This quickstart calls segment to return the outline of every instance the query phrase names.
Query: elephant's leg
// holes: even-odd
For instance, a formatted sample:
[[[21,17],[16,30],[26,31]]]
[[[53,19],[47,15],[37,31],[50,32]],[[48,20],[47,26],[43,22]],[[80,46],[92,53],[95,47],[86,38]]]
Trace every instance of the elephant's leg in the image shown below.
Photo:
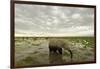
[[[55,54],[57,50],[55,49],[53,51]]]
[[[55,46],[49,46],[49,48],[50,54],[51,52],[56,53],[57,49]]]
[[[57,48],[54,46],[52,50],[53,50],[54,53],[57,53]]]
[[[53,48],[49,46],[49,52],[51,53],[53,50]]]
[[[59,48],[58,51],[61,55],[62,53],[62,48]]]

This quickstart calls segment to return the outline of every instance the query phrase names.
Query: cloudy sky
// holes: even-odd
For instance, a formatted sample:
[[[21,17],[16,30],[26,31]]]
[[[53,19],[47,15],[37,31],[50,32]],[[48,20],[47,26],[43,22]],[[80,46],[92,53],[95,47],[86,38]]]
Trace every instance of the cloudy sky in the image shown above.
[[[16,4],[15,7],[15,36],[93,36],[94,34],[94,9],[92,8],[87,8],[73,7],[69,7],[53,6],[38,5],[22,4]]]

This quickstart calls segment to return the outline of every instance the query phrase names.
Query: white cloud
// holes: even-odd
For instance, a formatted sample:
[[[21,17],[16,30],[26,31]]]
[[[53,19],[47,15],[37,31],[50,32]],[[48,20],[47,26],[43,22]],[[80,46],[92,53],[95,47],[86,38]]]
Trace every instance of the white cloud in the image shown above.
[[[48,6],[32,5],[20,4],[16,4],[15,7],[16,8],[15,11],[15,35],[17,36],[21,36],[19,35],[24,36],[55,36],[53,35],[58,36],[93,36],[94,30],[94,14],[93,10],[94,10],[93,8],[89,9],[91,8],[82,8],[70,7],[66,7]]]
[[[77,19],[81,18],[80,14],[76,13],[77,14],[73,14],[72,17],[72,18]]]

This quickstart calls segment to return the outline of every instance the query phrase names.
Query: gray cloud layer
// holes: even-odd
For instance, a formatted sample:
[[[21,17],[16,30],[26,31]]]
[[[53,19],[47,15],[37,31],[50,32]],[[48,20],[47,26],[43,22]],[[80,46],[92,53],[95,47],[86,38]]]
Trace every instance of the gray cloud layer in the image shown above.
[[[69,7],[52,6],[38,5],[34,5],[20,4],[16,4],[15,7],[15,33],[16,37],[18,35],[27,35],[25,34],[30,35],[41,35],[39,36],[43,35],[48,36],[48,35],[51,36],[49,34],[53,35],[53,34],[57,35],[74,36],[75,33],[75,36],[93,36],[94,30],[94,10],[93,8],[89,8]]]

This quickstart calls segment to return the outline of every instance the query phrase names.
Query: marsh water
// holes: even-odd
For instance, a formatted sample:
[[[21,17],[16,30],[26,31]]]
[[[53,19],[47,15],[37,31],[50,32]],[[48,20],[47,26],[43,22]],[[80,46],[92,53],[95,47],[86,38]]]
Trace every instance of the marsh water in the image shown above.
[[[48,39],[44,38],[40,38],[28,37],[16,37],[15,40],[15,65],[17,66],[21,66],[36,65],[42,65],[49,64],[47,65],[52,64],[63,64],[77,62],[75,63],[79,62],[94,61],[94,39],[92,37],[84,38],[64,38],[64,42],[65,41],[69,42],[69,45],[72,50],[72,51],[74,54],[73,53],[73,57],[71,60],[70,56],[70,53],[65,49],[63,49],[63,51],[62,55],[57,53],[51,53],[50,55],[49,48],[49,43]]]

